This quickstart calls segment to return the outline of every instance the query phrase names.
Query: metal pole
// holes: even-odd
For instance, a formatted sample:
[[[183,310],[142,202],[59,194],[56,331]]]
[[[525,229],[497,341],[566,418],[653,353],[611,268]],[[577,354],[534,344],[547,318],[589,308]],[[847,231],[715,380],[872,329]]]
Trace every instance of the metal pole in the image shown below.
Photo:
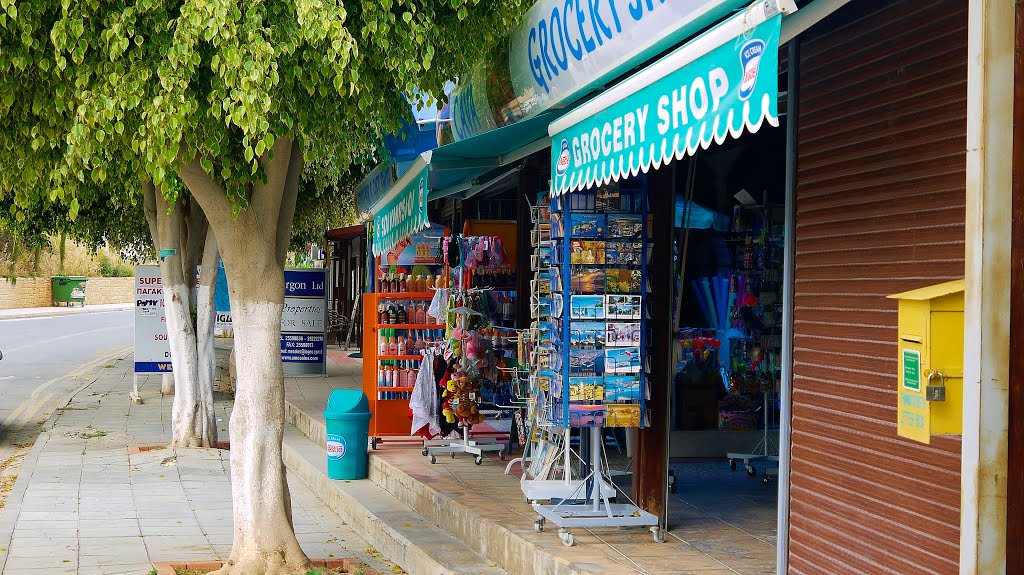
[[[779,455],[776,574],[788,573],[789,513],[791,437],[792,426],[791,413],[793,370],[793,336],[795,257],[796,184],[799,88],[798,74],[799,40],[794,38],[788,45],[787,94],[786,155],[783,284],[782,336],[779,425]]]

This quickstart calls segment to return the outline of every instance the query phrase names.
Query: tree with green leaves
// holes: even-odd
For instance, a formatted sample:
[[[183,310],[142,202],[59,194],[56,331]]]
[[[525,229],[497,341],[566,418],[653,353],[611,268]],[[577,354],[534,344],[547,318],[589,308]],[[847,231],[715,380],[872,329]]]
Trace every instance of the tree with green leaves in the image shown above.
[[[382,133],[396,132],[416,88],[435,95],[518,22],[528,0],[375,0],[346,3],[336,0],[50,0],[0,0],[0,149],[0,192],[12,196],[12,217],[27,219],[44,205],[63,204],[73,219],[88,196],[102,192],[104,183],[116,180],[141,188],[149,181],[164,198],[169,174],[178,174],[204,213],[216,237],[229,281],[238,369],[231,429],[234,540],[231,558],[219,573],[304,573],[310,566],[294,535],[282,456],[284,386],[279,350],[284,264],[305,164],[327,161],[344,170],[354,158],[373,155]]]

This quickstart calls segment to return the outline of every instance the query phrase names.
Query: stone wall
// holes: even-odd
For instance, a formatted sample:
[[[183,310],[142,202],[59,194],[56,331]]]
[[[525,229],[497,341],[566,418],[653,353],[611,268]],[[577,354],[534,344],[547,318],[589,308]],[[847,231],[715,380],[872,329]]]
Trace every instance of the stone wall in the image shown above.
[[[0,309],[10,309],[43,307],[52,306],[50,278],[28,278],[22,277],[15,280],[0,278]]]
[[[86,304],[101,304],[134,303],[134,277],[98,277],[89,279],[86,286]]]
[[[49,307],[53,305],[50,278],[19,278],[12,280],[0,277],[0,310],[10,309]],[[134,277],[97,277],[88,279],[86,286],[86,304],[99,304],[132,303],[134,299]]]

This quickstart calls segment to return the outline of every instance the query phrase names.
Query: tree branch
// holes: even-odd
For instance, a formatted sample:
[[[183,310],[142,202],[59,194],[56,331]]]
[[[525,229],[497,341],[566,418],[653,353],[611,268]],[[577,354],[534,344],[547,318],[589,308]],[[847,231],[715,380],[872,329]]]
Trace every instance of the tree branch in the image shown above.
[[[283,266],[285,262],[289,245],[291,240],[291,233],[296,207],[299,183],[304,164],[303,152],[297,142],[292,142],[289,163],[278,217],[276,242],[277,258],[279,264]]]
[[[259,161],[263,168],[267,179],[266,184],[254,183],[250,206],[256,217],[257,222],[265,236],[269,245],[273,245],[276,235],[284,193],[291,161],[293,142],[290,138],[284,137],[276,139],[270,152],[261,157]]]
[[[166,274],[164,279],[171,285],[184,283],[183,270],[180,260],[182,256],[181,236],[182,220],[183,216],[181,207],[177,206],[168,214],[170,207],[162,192],[156,192],[155,196],[157,225],[160,239],[157,249],[174,249],[177,253],[167,256],[161,264],[162,271]]]
[[[145,217],[149,228],[152,240],[152,244],[158,252],[160,248],[159,243],[159,234],[156,203],[156,191],[153,182],[150,180],[143,183],[143,201]]]
[[[224,189],[203,170],[198,157],[178,169],[178,174],[194,198],[199,204],[208,219],[214,227],[229,226],[233,224],[233,204],[227,197]]]

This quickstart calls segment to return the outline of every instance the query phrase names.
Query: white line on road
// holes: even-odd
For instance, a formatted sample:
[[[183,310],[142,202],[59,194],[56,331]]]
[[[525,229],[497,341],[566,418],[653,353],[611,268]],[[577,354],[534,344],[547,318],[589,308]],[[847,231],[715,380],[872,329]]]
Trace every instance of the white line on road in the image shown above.
[[[39,397],[43,391],[55,383],[63,380],[75,378],[88,372],[116,357],[126,354],[131,351],[132,347],[128,346],[99,358],[61,376],[52,379],[40,385],[4,421],[4,426],[8,427],[19,420],[22,425],[28,424],[33,416],[52,398],[52,393],[40,401]]]
[[[123,326],[112,326],[108,327],[102,328],[60,336],[46,340],[32,342],[32,343],[13,348],[9,348],[5,351],[9,353],[15,351],[29,348],[52,342],[99,332],[114,330],[122,330],[126,328]]]

